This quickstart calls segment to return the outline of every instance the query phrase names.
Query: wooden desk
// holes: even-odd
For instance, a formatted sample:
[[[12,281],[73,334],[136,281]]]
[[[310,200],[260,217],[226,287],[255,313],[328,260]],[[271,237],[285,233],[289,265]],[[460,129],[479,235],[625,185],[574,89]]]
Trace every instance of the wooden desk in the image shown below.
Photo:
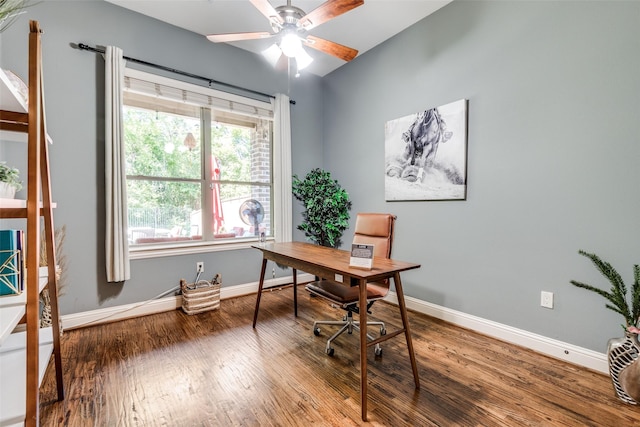
[[[343,277],[342,283],[350,284],[353,277],[360,285],[359,307],[366,307],[366,282],[371,281],[376,281],[393,278],[397,295],[403,328],[386,334],[372,341],[367,341],[367,327],[360,328],[360,354],[361,376],[360,380],[362,421],[367,421],[367,347],[391,338],[404,332],[411,362],[416,389],[420,388],[418,374],[400,276],[400,272],[421,267],[419,264],[408,263],[391,259],[374,258],[372,270],[366,270],[349,267],[350,253],[346,251],[300,242],[287,242],[251,246],[262,251],[263,259],[253,323],[255,329],[257,320],[267,261],[271,260],[280,264],[286,265],[293,268],[294,312],[297,317],[297,281],[296,274],[298,269],[320,277],[334,280],[337,274]],[[367,309],[361,309],[359,315],[361,324],[366,324],[367,318]]]

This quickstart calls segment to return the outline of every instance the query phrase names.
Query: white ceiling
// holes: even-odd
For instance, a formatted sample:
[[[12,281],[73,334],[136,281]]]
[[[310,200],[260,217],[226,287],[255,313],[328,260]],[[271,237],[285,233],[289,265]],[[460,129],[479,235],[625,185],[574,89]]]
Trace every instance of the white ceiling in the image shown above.
[[[359,55],[388,39],[444,6],[453,0],[365,0],[364,4],[311,30],[310,34],[359,50]],[[218,33],[240,32],[271,31],[269,21],[247,0],[105,0],[111,3],[202,35]],[[305,71],[322,77],[346,63],[342,60],[307,47],[308,52],[315,60]],[[274,40],[265,39],[228,43],[254,53],[259,53],[271,45]],[[291,4],[308,13],[323,3],[323,0],[292,0]],[[286,4],[286,0],[269,0],[274,7]]]

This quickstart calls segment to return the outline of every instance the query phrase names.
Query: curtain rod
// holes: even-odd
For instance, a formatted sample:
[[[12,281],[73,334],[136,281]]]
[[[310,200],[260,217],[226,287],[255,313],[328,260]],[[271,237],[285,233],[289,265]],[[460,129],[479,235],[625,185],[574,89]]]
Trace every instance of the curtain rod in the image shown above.
[[[124,60],[156,68],[173,73],[208,82],[209,86],[213,84],[235,89],[269,98],[274,98],[276,96],[254,90],[231,84],[222,82],[206,77],[179,70],[161,65],[138,59],[126,56],[122,56]],[[97,53],[104,54],[105,50],[89,46],[83,43],[75,44],[71,43],[71,46],[77,49],[91,51]],[[290,104],[296,105],[296,100],[290,100]]]

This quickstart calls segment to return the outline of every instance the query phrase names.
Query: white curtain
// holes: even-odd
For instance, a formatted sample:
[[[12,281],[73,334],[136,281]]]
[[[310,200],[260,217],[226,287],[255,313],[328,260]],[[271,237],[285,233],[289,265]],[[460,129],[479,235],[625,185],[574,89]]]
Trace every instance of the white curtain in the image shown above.
[[[105,240],[106,258],[106,274],[108,282],[120,282],[130,279],[130,273],[129,252],[127,234],[128,225],[127,216],[125,160],[122,115],[124,73],[125,64],[122,51],[119,47],[108,46],[105,51],[105,186],[106,208]]]
[[[274,184],[275,200],[282,201],[279,205],[282,209],[277,209],[274,213],[275,218],[276,232],[275,238],[277,242],[290,242],[292,239],[292,181],[291,148],[290,102],[289,96],[282,94],[276,94],[274,101]]]

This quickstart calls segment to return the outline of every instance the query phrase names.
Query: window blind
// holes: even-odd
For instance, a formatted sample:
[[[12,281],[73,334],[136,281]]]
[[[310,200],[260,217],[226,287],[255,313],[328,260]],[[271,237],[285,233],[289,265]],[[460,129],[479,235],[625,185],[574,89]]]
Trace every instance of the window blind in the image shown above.
[[[256,118],[273,120],[273,108],[271,103],[252,99],[200,86],[168,79],[163,77],[127,68],[125,70],[124,92],[137,93],[162,99],[185,103],[214,110],[228,112]]]

